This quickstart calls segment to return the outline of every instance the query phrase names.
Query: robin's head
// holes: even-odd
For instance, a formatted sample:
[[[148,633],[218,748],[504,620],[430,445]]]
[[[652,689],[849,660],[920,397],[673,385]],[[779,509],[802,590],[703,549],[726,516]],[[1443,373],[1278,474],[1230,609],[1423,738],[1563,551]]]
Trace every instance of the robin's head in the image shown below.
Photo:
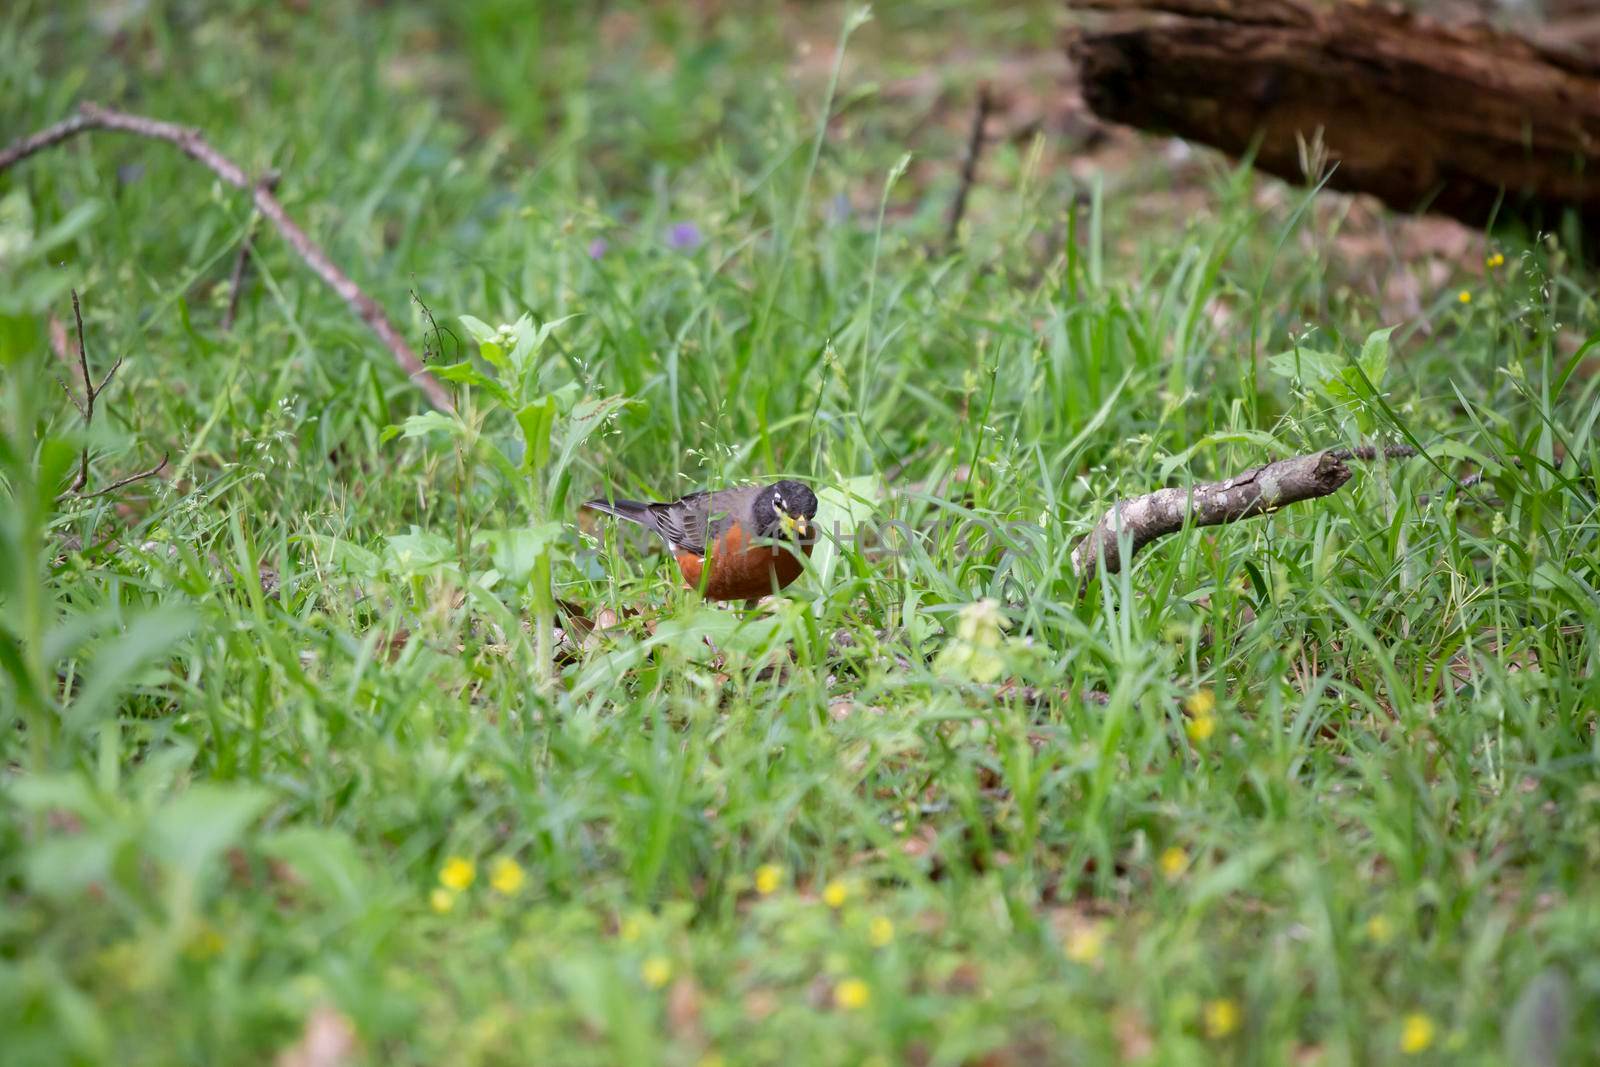
[[[807,486],[792,480],[783,480],[764,488],[757,497],[753,507],[754,517],[758,525],[758,535],[765,537],[785,537],[804,540],[811,536],[811,521],[816,515],[818,504],[816,496]]]

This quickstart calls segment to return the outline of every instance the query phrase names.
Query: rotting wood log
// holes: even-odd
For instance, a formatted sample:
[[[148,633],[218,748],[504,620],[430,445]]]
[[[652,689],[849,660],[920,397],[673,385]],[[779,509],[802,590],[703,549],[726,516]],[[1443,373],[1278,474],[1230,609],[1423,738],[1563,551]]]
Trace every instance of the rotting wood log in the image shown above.
[[[1203,142],[1240,158],[1253,149],[1255,167],[1293,182],[1304,179],[1304,145],[1320,139],[1334,168],[1328,184],[1337,189],[1372,194],[1399,211],[1436,211],[1476,226],[1515,218],[1533,230],[1553,228],[1572,210],[1587,234],[1600,236],[1600,56],[1531,41],[1477,25],[1445,25],[1400,10],[1351,2],[1317,3],[1312,0],[1070,0],[1074,10],[1099,13],[1068,41],[1088,106],[1103,119]]]

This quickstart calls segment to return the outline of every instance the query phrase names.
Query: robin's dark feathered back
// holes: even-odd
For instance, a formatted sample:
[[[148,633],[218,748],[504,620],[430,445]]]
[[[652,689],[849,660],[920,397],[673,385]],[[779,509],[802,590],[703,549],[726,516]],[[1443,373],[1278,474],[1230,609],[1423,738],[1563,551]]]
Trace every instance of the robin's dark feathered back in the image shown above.
[[[662,537],[675,557],[684,581],[711,600],[752,599],[781,590],[800,575],[815,543],[816,531],[811,522],[819,508],[817,498],[808,487],[790,479],[769,485],[740,487],[712,492],[698,492],[669,503],[608,499],[592,499],[583,506],[644,526]]]
[[[665,503],[596,499],[586,502],[584,506],[643,526],[659,534],[674,552],[682,551],[705,555],[707,541],[718,539],[736,517],[743,524],[752,523],[752,508],[762,488],[757,485],[710,492],[704,491],[692,493],[676,501]]]

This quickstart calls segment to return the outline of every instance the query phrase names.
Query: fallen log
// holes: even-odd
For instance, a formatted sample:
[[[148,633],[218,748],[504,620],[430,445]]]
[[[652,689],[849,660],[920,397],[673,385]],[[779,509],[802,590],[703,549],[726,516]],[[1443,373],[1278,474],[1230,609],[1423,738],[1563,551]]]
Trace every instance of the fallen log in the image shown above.
[[[1351,2],[1318,3],[1313,0],[1071,0],[1074,9],[1100,13],[1098,22],[1074,34],[1069,43],[1087,105],[1104,120],[1175,134],[1242,157],[1253,149],[1255,167],[1293,182],[1304,178],[1305,145],[1320,139],[1334,168],[1329,183],[1333,188],[1373,194],[1398,211],[1436,211],[1476,226],[1515,218],[1534,230],[1553,228],[1571,210],[1587,233],[1600,236],[1600,57],[1476,26],[1447,26],[1403,11]]]
[[[1203,527],[1227,524],[1272,513],[1292,504],[1331,495],[1353,476],[1347,464],[1350,459],[1369,461],[1382,455],[1395,460],[1418,455],[1416,449],[1404,445],[1364,446],[1323,451],[1271,462],[1217,482],[1165,488],[1115,503],[1071,552],[1071,564],[1080,578],[1080,592],[1087,591],[1098,567],[1114,575],[1147,544],[1190,526]],[[1123,537],[1127,539],[1126,557],[1121,550]]]

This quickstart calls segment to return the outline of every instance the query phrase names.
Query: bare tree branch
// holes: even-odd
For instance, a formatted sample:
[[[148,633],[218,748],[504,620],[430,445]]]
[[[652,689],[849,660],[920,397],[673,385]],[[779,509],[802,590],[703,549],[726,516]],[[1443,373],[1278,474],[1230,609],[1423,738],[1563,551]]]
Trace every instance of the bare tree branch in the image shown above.
[[[123,363],[123,357],[119,356],[114,364],[102,378],[99,384],[94,387],[94,391],[97,395],[104,390]]]
[[[228,303],[221,324],[222,332],[231,332],[236,320],[246,272],[251,254],[254,237],[259,225],[260,212],[253,212],[239,246],[230,276]],[[275,193],[280,177],[277,171],[269,171],[260,178],[258,184],[265,187],[269,193]]]
[[[56,381],[74,407],[78,410],[81,416],[86,416],[86,411],[82,402],[62,378],[55,376]]]
[[[429,375],[424,364],[375,301],[329,259],[326,253],[293,221],[265,183],[251,181],[242,168],[218,152],[197,129],[83,103],[77,115],[0,150],[0,172],[38,152],[92,129],[123,132],[169,143],[232,186],[250,193],[256,209],[268,219],[309,268],[363,320],[434,406],[443,410],[453,409],[450,396],[444,385]]]
[[[93,127],[89,119],[80,114],[49,127],[33,135],[20,140],[0,151],[0,173],[14,164],[38,152],[67,140]]]
[[[1341,488],[1351,478],[1348,459],[1370,460],[1381,454],[1393,459],[1418,455],[1412,447],[1395,445],[1379,449],[1372,446],[1330,450],[1272,462],[1218,482],[1198,484],[1188,488],[1166,488],[1115,504],[1072,552],[1072,565],[1086,587],[1100,561],[1108,573],[1118,573],[1125,562],[1119,547],[1119,535],[1126,535],[1129,542],[1127,560],[1153,541],[1191,525],[1199,527],[1221,525],[1269,513],[1296,502],[1327,496]]]
[[[110,493],[129,484],[158,475],[166,468],[170,457],[170,453],[164,453],[161,461],[151,468],[125,477],[111,484],[91,493],[81,494],[81,499],[93,499]]]
[[[71,295],[76,326],[77,356],[83,382],[84,396],[80,411],[87,431],[92,424],[94,413],[94,404],[97,393],[88,368],[84,330],[78,293],[74,288]],[[80,454],[79,472],[68,492],[77,493],[83,489],[88,482],[89,448],[86,440]]]
[[[988,117],[993,107],[993,99],[989,82],[979,83],[977,105],[957,192],[951,206],[946,235],[946,251],[954,247],[960,225],[965,213],[969,193],[976,179],[978,166],[985,144],[985,128]]]
[[[75,289],[71,292],[76,329],[78,366],[83,380],[83,399],[79,400],[61,379],[57,380],[83,418],[86,438],[80,452],[79,470],[71,486],[61,494],[58,500],[75,495],[83,499],[93,499],[137,481],[157,475],[167,466],[169,456],[165,453],[159,464],[147,470],[128,476],[92,493],[83,493],[89,482],[90,448],[87,435],[92,428],[96,401],[122,365],[123,360],[120,356],[96,386],[90,374],[79,295]],[[64,342],[58,344],[53,341],[59,355]]]

